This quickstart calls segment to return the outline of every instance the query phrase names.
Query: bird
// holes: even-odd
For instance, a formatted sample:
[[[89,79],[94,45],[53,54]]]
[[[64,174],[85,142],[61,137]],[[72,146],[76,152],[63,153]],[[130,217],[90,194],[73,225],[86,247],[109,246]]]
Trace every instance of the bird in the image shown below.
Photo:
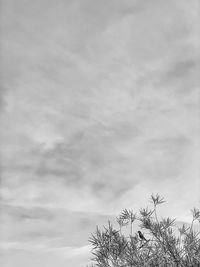
[[[141,240],[147,241],[147,240],[141,232],[142,231],[138,231],[139,236]]]

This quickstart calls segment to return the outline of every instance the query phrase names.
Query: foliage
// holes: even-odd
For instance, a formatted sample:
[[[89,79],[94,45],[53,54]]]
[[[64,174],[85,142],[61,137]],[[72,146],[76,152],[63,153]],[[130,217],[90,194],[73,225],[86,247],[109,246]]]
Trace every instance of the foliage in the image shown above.
[[[97,227],[96,232],[92,234],[89,240],[92,246],[93,264],[89,267],[131,267],[136,266],[140,267],[147,266],[151,267],[155,266],[166,267],[164,266],[189,267],[196,267],[200,266],[200,243],[199,232],[195,231],[193,226],[195,221],[200,222],[200,211],[195,208],[191,210],[192,214],[192,223],[187,228],[184,223],[181,228],[177,228],[175,221],[169,218],[164,218],[158,219],[157,212],[157,206],[163,203],[164,199],[158,195],[152,195],[150,200],[153,206],[151,209],[147,208],[140,209],[138,215],[132,211],[125,209],[116,219],[120,229],[116,231],[109,221],[107,227],[104,226],[102,231]],[[139,220],[139,226],[141,231],[133,234],[133,223],[137,223]],[[128,226],[130,230],[128,237],[125,233]],[[145,236],[140,232],[145,230]]]

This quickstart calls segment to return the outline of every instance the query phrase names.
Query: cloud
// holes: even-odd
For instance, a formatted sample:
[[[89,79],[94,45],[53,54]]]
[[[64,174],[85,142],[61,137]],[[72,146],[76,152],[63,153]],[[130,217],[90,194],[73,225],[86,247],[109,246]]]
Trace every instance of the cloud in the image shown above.
[[[107,224],[108,219],[113,220],[113,216],[99,214],[97,213],[69,211],[66,207],[52,207],[45,205],[32,206],[28,203],[27,205],[19,205],[15,204],[9,205],[2,205],[1,208],[2,212],[0,221],[2,228],[1,242],[3,243],[10,242],[12,244],[16,242],[20,242],[21,248],[42,246],[45,250],[56,249],[63,249],[70,246],[79,247],[88,244],[89,233],[93,232],[97,224],[103,225]]]
[[[53,214],[49,211],[41,207],[42,208],[33,208],[29,209],[26,207],[12,207],[14,206],[5,205],[4,207],[7,211],[11,215],[18,218],[19,220],[26,219],[32,219],[49,220],[53,219]]]
[[[10,233],[7,237],[10,241],[23,242],[34,240],[35,244],[48,240],[55,247],[69,247],[71,241],[76,246],[84,246],[88,235],[98,222],[104,222],[106,217],[101,218],[94,214],[80,215],[78,211],[94,211],[104,214],[116,214],[123,208],[137,209],[146,204],[149,195],[153,192],[158,192],[164,195],[169,203],[162,215],[167,213],[177,216],[183,220],[188,218],[187,210],[199,203],[199,162],[199,107],[197,70],[199,65],[197,26],[197,1],[150,1],[57,1],[17,1],[2,1],[1,31],[2,63],[2,85],[1,98],[4,104],[0,118],[1,130],[1,202],[7,205],[7,218],[9,222],[5,232]],[[15,255],[22,266],[27,264],[30,254]],[[79,241],[75,231],[75,226],[81,236]],[[71,267],[76,265],[71,258]],[[55,266],[56,258],[51,260]],[[74,255],[80,251],[75,249]],[[63,235],[65,239],[58,240]]]
[[[66,247],[62,249],[54,249],[44,250],[42,246],[27,246],[27,245],[22,248],[22,244],[17,243],[9,244],[4,244],[3,248],[1,262],[5,266],[24,266],[28,265],[32,267],[36,265],[41,266],[48,266],[53,267],[58,265],[61,266],[66,266],[66,263],[73,267],[77,267],[83,264],[85,265],[90,263],[89,248],[86,246],[80,248]]]

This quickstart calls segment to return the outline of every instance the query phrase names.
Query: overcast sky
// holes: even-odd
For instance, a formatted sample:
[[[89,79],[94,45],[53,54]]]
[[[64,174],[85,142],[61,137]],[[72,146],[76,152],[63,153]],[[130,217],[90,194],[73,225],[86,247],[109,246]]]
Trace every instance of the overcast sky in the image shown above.
[[[199,62],[199,29],[198,22],[199,0],[64,0],[1,0],[0,32],[1,38],[1,88],[0,95],[1,181],[2,225],[1,240],[2,267],[53,267],[62,266],[79,267],[87,261],[89,253],[88,237],[97,224],[105,223],[109,217],[117,215],[123,208],[131,208],[135,210],[146,204],[151,193],[159,193],[165,197],[168,203],[163,206],[163,215],[175,217],[182,222],[190,220],[189,210],[194,206],[199,206],[200,200],[199,138],[200,134],[199,111],[200,103],[198,87]]]

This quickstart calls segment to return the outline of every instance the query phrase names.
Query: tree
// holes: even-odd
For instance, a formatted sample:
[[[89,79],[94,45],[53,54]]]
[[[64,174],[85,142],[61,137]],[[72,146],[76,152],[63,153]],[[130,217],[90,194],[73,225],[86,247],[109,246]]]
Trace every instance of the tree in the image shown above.
[[[196,267],[200,266],[200,243],[199,232],[194,230],[194,222],[197,221],[200,223],[200,211],[195,208],[191,210],[192,216],[192,223],[187,227],[184,223],[181,228],[176,227],[176,221],[169,218],[158,219],[157,210],[157,206],[163,203],[164,199],[158,195],[151,195],[150,201],[153,205],[151,209],[147,208],[140,209],[138,215],[131,210],[125,209],[116,219],[119,226],[119,230],[114,229],[113,225],[108,221],[108,226],[104,226],[102,231],[98,226],[95,232],[91,236],[89,240],[92,246],[93,262],[91,267],[144,267],[142,266],[154,267],[158,266],[163,267]],[[133,234],[133,223],[139,221],[139,226],[141,231]],[[125,233],[124,229],[129,226],[130,231],[127,237]],[[145,235],[141,232],[146,231]]]

